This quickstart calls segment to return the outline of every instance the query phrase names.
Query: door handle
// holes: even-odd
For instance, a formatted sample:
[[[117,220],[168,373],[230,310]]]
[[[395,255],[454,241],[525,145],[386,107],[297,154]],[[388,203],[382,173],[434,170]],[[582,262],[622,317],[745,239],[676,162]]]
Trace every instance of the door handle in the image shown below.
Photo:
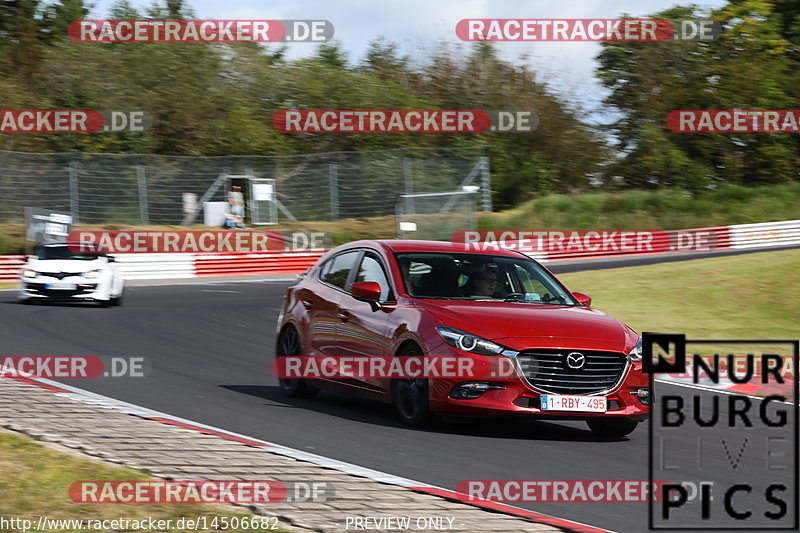
[[[301,300],[301,302],[304,308],[308,310],[309,308],[310,310],[313,304],[312,303],[312,302],[305,300]]]
[[[338,318],[343,322],[347,322],[348,321],[350,317],[350,313],[344,310],[339,310],[337,313]]]

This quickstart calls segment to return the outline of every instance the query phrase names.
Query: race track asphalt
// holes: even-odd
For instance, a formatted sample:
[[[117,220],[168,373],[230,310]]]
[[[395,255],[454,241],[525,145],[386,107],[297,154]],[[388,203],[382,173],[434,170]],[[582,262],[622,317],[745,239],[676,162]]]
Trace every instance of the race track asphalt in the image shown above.
[[[0,323],[2,327],[2,355],[70,355],[143,356],[149,358],[153,370],[148,377],[64,381],[74,386],[184,418],[450,489],[463,479],[618,479],[647,480],[647,425],[643,425],[628,439],[605,439],[594,436],[582,422],[448,421],[440,428],[421,430],[406,428],[396,422],[391,406],[326,391],[313,400],[284,399],[271,372],[276,319],[287,280],[258,281],[127,287],[125,306],[107,309],[75,305],[17,305],[13,291],[0,292]],[[647,511],[645,503],[521,503],[521,507],[617,531],[646,531]],[[548,264],[555,273],[606,267],[600,264]],[[692,394],[698,391],[659,383],[658,393]],[[695,437],[687,433],[676,445],[691,451]],[[710,428],[707,434],[712,440],[725,437],[724,429]],[[756,479],[774,475],[761,469],[748,474]],[[636,257],[623,263],[640,264],[649,260]],[[704,398],[716,393],[701,392]]]

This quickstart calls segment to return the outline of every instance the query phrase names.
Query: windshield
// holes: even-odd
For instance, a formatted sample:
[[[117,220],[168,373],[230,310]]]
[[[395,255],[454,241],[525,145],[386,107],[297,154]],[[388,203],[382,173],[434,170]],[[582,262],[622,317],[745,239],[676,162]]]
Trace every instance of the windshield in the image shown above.
[[[559,305],[579,305],[572,295],[548,272],[534,261],[526,258],[463,253],[430,252],[397,253],[398,262],[403,273],[409,295],[419,298],[441,298],[467,300],[512,301]]]
[[[93,253],[80,253],[71,251],[67,246],[42,246],[37,249],[36,254],[40,260],[61,260],[65,259],[74,260],[88,260],[86,261],[97,259],[100,255]]]

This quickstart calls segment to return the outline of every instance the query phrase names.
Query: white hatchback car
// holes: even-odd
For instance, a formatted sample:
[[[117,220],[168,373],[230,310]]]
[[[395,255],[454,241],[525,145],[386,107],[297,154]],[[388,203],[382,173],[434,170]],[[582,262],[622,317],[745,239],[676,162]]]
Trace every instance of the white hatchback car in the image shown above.
[[[35,301],[88,302],[99,302],[104,308],[113,305],[121,305],[124,287],[124,282],[114,264],[114,258],[101,253],[86,253],[73,251],[64,243],[54,243],[38,246],[34,257],[29,258],[28,262],[22,267],[21,284],[18,300],[22,303],[30,303]]]

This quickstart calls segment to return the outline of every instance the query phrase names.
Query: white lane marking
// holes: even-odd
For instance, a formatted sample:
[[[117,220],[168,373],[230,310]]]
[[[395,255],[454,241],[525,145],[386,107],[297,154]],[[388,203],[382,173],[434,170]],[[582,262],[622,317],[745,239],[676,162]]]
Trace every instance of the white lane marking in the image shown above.
[[[289,457],[346,473],[401,487],[425,487],[447,491],[451,490],[364,467],[285,446],[194,421],[189,420],[105,396],[82,389],[44,378],[38,378],[34,381],[73,392],[69,393],[54,393],[60,396],[111,409],[124,413],[149,418],[162,418],[263,444],[272,452]],[[698,385],[658,379],[659,383],[697,389],[715,393],[728,394],[736,394],[735,392]],[[568,519],[557,518],[578,525],[596,527]],[[507,504],[502,504],[510,509],[525,511],[529,510]],[[755,399],[764,399],[759,397],[745,395]],[[545,516],[555,517],[534,511]]]
[[[162,286],[166,287],[173,286],[202,286],[228,284],[255,283],[278,283],[295,282],[299,280],[299,278],[276,278],[272,279],[237,280],[218,281],[214,282],[194,282],[172,283],[128,284],[127,285],[125,290],[138,287],[158,287]],[[0,289],[0,292],[18,292],[20,288],[8,288],[6,289]]]
[[[237,293],[241,294],[243,292],[241,291],[228,290],[214,289],[202,289],[201,292],[218,293]]]
[[[111,409],[124,413],[149,418],[162,418],[221,433],[263,444],[271,451],[294,458],[359,476],[378,480],[390,484],[402,486],[420,486],[438,488],[434,486],[352,464],[284,446],[202,423],[182,418],[88,391],[69,385],[43,378],[35,378],[38,382],[72,392],[68,393],[54,393],[60,396],[65,397]]]
[[[415,487],[436,489],[452,493],[452,490],[402,477],[300,450],[208,425],[136,405],[44,378],[36,378],[34,381],[73,392],[69,393],[54,393],[59,396],[112,409],[124,413],[149,418],[161,418],[239,438],[266,445],[268,451],[356,476],[406,488]],[[608,533],[615,532],[569,519],[565,519],[503,503],[503,507],[528,513],[532,512],[579,526],[589,527]],[[508,511],[508,516],[518,516]]]
[[[281,283],[297,281],[297,278],[278,278],[276,279],[239,280],[237,280],[210,282],[199,282],[177,283],[163,283],[143,284],[129,285],[125,288],[148,287],[171,286],[209,286],[225,284],[257,283]]]

